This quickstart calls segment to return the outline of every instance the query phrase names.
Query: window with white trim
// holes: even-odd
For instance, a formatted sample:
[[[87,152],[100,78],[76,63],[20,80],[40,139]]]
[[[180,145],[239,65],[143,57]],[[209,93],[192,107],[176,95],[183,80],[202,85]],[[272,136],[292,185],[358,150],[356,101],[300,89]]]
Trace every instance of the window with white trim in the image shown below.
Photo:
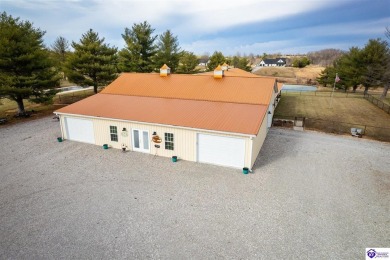
[[[173,133],[165,133],[165,149],[168,150],[174,150],[174,137]]]
[[[110,126],[110,133],[111,141],[119,142],[118,141],[118,139],[117,126]]]

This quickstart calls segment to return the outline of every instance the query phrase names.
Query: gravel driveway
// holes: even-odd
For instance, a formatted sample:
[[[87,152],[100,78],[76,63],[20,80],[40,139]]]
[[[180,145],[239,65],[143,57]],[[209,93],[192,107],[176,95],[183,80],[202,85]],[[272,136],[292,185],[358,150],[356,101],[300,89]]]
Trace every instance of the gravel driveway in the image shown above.
[[[334,136],[313,132],[297,132],[281,129],[271,129],[255,165],[253,174],[244,175],[238,170],[183,161],[172,163],[170,159],[134,152],[123,153],[114,149],[105,150],[98,146],[68,141],[59,144],[56,139],[60,132],[58,123],[49,117],[16,125],[0,128],[0,259],[241,259],[364,259],[365,247],[390,247],[390,144],[349,137]]]

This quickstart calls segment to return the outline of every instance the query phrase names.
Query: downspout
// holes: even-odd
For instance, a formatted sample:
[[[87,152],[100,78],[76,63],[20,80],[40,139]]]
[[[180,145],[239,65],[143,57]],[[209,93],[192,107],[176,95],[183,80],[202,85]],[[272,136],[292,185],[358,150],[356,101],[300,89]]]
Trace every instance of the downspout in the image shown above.
[[[54,114],[59,117],[60,126],[61,134],[62,139],[65,140],[64,137],[64,132],[63,127],[62,116],[56,113]]]

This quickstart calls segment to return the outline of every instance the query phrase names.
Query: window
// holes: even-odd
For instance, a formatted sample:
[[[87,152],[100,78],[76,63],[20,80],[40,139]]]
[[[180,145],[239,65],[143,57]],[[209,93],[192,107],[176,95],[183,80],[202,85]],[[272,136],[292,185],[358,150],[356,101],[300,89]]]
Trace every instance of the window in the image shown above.
[[[174,150],[174,137],[173,133],[165,133],[165,149],[168,150]]]
[[[110,126],[110,133],[111,141],[119,142],[118,141],[117,127],[115,126]]]

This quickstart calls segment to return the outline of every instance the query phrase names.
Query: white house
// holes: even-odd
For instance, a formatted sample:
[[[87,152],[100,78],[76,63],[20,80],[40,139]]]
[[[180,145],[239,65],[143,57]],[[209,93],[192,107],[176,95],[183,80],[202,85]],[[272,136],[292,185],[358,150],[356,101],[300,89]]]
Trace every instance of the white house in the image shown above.
[[[286,65],[286,58],[277,58],[275,59],[265,59],[261,61],[258,65],[258,66],[263,67],[285,67]]]

